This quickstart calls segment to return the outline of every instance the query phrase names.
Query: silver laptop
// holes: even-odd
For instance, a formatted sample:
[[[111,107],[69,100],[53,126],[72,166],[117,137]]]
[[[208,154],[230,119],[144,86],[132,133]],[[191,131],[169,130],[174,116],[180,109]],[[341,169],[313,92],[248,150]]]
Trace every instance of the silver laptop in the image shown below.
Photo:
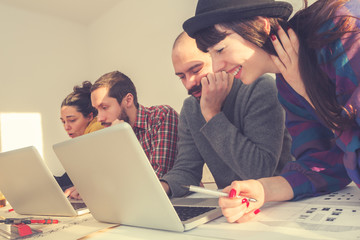
[[[20,214],[58,216],[74,216],[85,213],[89,211],[85,204],[75,203],[75,207],[80,208],[76,210],[65,196],[62,190],[58,184],[35,147],[32,146],[0,153],[0,190],[16,213]]]
[[[182,232],[221,216],[221,211],[217,204],[217,199],[193,199],[197,204],[192,206],[188,198],[188,207],[177,200],[177,204],[183,207],[173,206],[164,190],[130,125],[125,122],[117,125],[71,139],[54,145],[53,148],[60,161],[95,219],[102,222],[117,223],[134,226]],[[194,207],[188,212],[205,211],[198,216],[182,222],[175,208],[188,209]],[[203,202],[211,203],[206,207]]]

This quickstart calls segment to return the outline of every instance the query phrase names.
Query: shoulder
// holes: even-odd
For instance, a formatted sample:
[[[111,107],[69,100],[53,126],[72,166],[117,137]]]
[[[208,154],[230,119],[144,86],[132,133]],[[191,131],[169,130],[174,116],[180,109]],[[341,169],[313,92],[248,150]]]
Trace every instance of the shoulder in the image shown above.
[[[167,119],[171,118],[172,119],[176,119],[178,118],[178,114],[177,111],[170,106],[168,105],[157,105],[155,106],[147,107],[143,107],[145,111],[148,116],[154,119]]]
[[[96,116],[89,124],[85,130],[84,134],[96,131],[104,128],[100,122],[98,122]]]
[[[247,92],[250,98],[255,98],[266,95],[266,96],[271,97],[277,96],[277,89],[275,80],[271,75],[267,74],[261,76],[255,81],[252,84],[248,85],[242,84],[241,88],[243,92],[244,91]]]
[[[186,98],[183,103],[183,107],[186,106],[188,107],[189,106],[199,105],[199,101],[194,97],[192,96],[190,96]]]
[[[264,90],[268,89],[272,90],[276,89],[275,79],[269,74],[265,74],[261,76],[253,83],[254,87],[259,88],[264,88]]]
[[[193,96],[189,96],[184,100],[180,115],[189,114],[194,114],[200,111],[200,105],[199,100],[198,100],[194,97]]]

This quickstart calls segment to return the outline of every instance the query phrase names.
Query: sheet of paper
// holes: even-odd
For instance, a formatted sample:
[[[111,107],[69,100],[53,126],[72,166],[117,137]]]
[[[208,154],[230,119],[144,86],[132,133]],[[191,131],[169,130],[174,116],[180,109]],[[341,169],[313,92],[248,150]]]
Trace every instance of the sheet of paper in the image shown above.
[[[216,237],[228,239],[250,238],[251,239],[329,239],[360,239],[360,190],[355,186],[350,186],[338,192],[318,197],[295,202],[276,202],[267,204],[261,209],[261,213],[257,216],[251,222],[239,224],[229,224],[224,217],[218,219],[208,223],[186,233],[190,235]]]

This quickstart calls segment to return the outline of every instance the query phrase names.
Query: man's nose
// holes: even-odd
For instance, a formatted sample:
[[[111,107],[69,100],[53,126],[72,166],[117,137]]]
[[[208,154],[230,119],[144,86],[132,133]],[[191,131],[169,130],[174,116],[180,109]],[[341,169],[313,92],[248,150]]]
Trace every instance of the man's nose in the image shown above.
[[[197,78],[194,76],[190,76],[187,81],[186,84],[186,89],[189,90],[193,88],[193,87],[198,85],[199,83],[197,82]]]
[[[105,120],[104,114],[103,114],[100,112],[98,112],[97,119],[98,122],[104,122]]]

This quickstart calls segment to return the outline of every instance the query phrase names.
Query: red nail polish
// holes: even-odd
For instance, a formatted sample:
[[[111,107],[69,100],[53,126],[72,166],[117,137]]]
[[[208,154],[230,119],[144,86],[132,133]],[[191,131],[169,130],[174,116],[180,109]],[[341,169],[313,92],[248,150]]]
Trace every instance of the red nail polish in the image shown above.
[[[242,204],[246,203],[247,208],[248,208],[250,203],[249,202],[247,198],[243,198],[242,200]]]
[[[254,212],[255,216],[256,215],[261,211],[260,209],[256,209]]]
[[[270,37],[272,41],[275,41],[276,40],[276,36],[273,34],[271,34]]]
[[[235,189],[231,189],[229,193],[229,198],[235,198],[236,196],[236,190]]]

